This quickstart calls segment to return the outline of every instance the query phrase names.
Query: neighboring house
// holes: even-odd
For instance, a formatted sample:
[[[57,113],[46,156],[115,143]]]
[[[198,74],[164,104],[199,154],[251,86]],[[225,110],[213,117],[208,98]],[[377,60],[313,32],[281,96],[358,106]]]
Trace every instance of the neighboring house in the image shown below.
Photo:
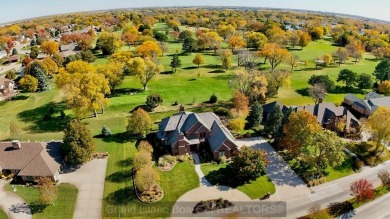
[[[46,149],[46,143],[34,142],[28,142],[22,143],[17,140],[10,142],[0,142],[0,172],[5,175],[14,174],[21,179],[26,182],[32,182],[39,177],[48,177],[54,181],[58,181],[59,177],[60,165],[49,153]]]
[[[9,63],[18,62],[20,57],[19,55],[13,55],[9,57],[8,57],[6,61],[7,62]]]
[[[0,101],[14,95],[15,93],[14,88],[15,90],[15,85],[14,81],[13,81],[9,79],[4,78],[0,78]]]
[[[331,130],[336,130],[336,126],[338,121],[345,118],[345,131],[357,130],[361,124],[359,120],[345,107],[341,106],[337,107],[332,103],[321,103],[313,105],[309,105],[297,107],[294,110],[295,112],[300,111],[305,111],[310,113],[316,117],[319,124],[324,128]]]
[[[374,114],[377,108],[380,106],[390,107],[390,97],[383,97],[375,92],[371,92],[366,95],[364,100],[361,99],[352,94],[347,94],[344,98],[343,104],[350,108],[350,109],[354,111],[361,117],[368,117]]]
[[[69,56],[77,54],[78,53],[74,50],[77,50],[77,47],[75,43],[71,43],[66,45],[62,45],[60,46],[60,50],[59,54],[63,57],[65,58]]]
[[[7,57],[7,52],[5,50],[1,50],[0,53],[0,59]]]
[[[288,112],[289,108],[278,101],[275,101],[270,103],[262,105],[263,111],[263,120],[267,120],[266,119],[271,112],[272,112],[276,105],[277,106],[278,106],[284,114]],[[295,106],[291,106],[291,108],[295,108]]]
[[[296,106],[292,106],[288,107],[277,101],[273,102],[269,103],[262,106],[263,110],[263,121],[265,121],[267,117],[272,111],[276,107],[280,107],[280,108],[284,114],[291,108],[293,112],[302,111],[306,111],[310,113],[316,117],[319,124],[324,128],[331,130],[335,130],[337,122],[341,119],[345,117],[346,123],[345,130],[356,130],[361,124],[359,120],[345,107],[341,106],[337,107],[332,103],[319,103],[314,105]]]
[[[218,116],[211,112],[201,113],[184,112],[184,107],[180,106],[180,112],[170,117],[164,118],[159,125],[159,129],[157,136],[161,141],[164,146],[169,147],[173,155],[183,155],[192,152],[198,152],[202,150],[210,150],[213,155],[214,159],[218,159],[222,156],[229,158],[235,155],[238,147],[235,142],[235,139],[229,131],[221,122]]]

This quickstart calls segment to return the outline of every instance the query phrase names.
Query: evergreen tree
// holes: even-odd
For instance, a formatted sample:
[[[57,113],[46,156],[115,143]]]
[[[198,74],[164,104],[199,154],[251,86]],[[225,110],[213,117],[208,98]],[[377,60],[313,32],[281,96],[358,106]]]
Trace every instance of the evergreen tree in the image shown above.
[[[72,164],[80,164],[84,163],[90,159],[96,147],[92,136],[90,131],[87,126],[82,123],[78,120],[71,120],[68,124],[64,131],[64,138],[63,143],[61,149],[63,155],[66,162]]]
[[[271,113],[267,116],[267,121],[266,119],[264,131],[267,134],[265,135],[270,135],[274,138],[276,133],[280,127],[282,122],[283,116],[283,114],[279,106],[275,106]]]
[[[170,66],[173,70],[175,74],[176,73],[176,69],[180,67],[181,67],[181,59],[180,61],[179,57],[177,53],[172,57],[172,60],[170,64]]]
[[[290,107],[287,112],[283,114],[283,118],[281,122],[281,124],[278,129],[274,136],[275,142],[280,142],[283,136],[283,129],[284,125],[288,124],[289,120],[290,119],[288,119],[290,115],[293,111],[294,110]]]
[[[186,53],[190,53],[195,51],[196,49],[197,51],[197,47],[196,40],[192,37],[188,37],[184,39],[183,43],[182,48]]]
[[[17,49],[15,48],[13,48],[12,53],[12,55],[17,55],[18,53]]]
[[[251,108],[249,114],[247,118],[247,125],[250,129],[258,127],[261,123],[263,118],[263,110],[260,104],[257,101],[253,103],[250,108]]]
[[[47,76],[46,71],[42,65],[38,62],[35,62],[31,64],[30,70],[30,74],[38,80],[38,87],[37,91],[41,91],[39,92],[45,91],[49,89],[49,82]]]

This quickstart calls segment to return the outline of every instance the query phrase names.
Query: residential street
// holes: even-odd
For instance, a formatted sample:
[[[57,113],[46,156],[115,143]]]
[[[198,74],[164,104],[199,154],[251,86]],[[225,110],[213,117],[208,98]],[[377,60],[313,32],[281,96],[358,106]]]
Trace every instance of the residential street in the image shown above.
[[[320,185],[312,188],[312,193],[307,186],[303,186],[296,177],[289,167],[284,165],[285,162],[277,159],[275,165],[275,157],[279,157],[267,141],[258,138],[241,139],[238,143],[240,146],[245,145],[266,150],[270,161],[270,165],[267,169],[267,173],[276,186],[278,191],[276,195],[272,196],[270,200],[275,201],[287,201],[287,218],[296,218],[307,214],[307,209],[318,203],[323,209],[330,203],[335,202],[344,201],[352,197],[350,194],[350,184],[354,181],[360,179],[366,179],[372,183],[376,187],[382,185],[377,175],[378,171],[382,169],[390,170],[390,160],[373,168],[367,167],[362,171],[340,179],[326,183]],[[356,213],[357,218],[368,218],[360,215],[364,210],[359,209]],[[385,209],[381,212],[377,212],[378,216],[377,218],[381,218],[385,216]],[[389,206],[380,202],[382,208],[387,209],[383,206]],[[387,195],[386,203],[390,203],[390,199]],[[276,164],[278,171],[273,172]]]
[[[369,218],[378,219],[389,219],[390,217],[390,212],[389,208],[390,204],[390,194],[387,194],[369,203],[364,205],[356,210],[356,216],[352,218],[357,219],[365,219]]]

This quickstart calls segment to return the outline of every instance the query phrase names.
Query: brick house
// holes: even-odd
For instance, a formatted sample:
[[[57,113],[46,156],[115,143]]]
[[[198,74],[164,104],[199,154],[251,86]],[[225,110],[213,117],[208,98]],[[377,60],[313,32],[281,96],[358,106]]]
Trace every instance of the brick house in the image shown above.
[[[229,158],[233,156],[237,151],[237,146],[235,142],[235,139],[226,127],[221,122],[218,116],[211,112],[199,113],[186,112],[182,106],[180,112],[170,117],[164,118],[159,125],[159,130],[157,134],[157,138],[160,139],[163,145],[171,148],[171,153],[174,155],[183,155],[192,152],[198,152],[204,149],[210,149],[214,159],[218,159],[222,156]]]

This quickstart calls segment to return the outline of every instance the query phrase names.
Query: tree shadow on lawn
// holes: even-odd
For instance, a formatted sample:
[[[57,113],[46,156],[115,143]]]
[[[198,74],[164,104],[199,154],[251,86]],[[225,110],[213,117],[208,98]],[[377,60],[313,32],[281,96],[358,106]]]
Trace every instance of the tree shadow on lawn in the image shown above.
[[[197,69],[199,67],[197,66],[190,66],[186,67],[182,68],[182,69],[189,70]]]
[[[25,100],[29,98],[29,96],[27,95],[19,95],[21,94],[17,95],[13,97],[12,97],[10,101],[12,101]]]
[[[124,133],[120,133],[112,134],[111,136],[103,138],[102,140],[105,142],[109,143],[110,142],[114,142],[122,144],[128,142],[133,142],[138,140],[137,136],[133,136],[131,135],[127,132],[122,132]],[[94,138],[101,138],[101,134],[94,136]]]
[[[136,196],[133,188],[131,187],[125,187],[109,194],[104,198],[104,200],[107,204],[114,205],[125,205],[132,201],[136,199]]]
[[[309,96],[308,88],[301,88],[303,89],[298,89],[294,91],[301,95],[304,96]]]
[[[65,102],[57,103],[51,102],[39,107],[34,109],[28,110],[23,111],[17,114],[17,116],[22,122],[29,123],[33,123],[26,128],[33,133],[56,132],[65,130],[66,125],[71,119],[71,117],[67,115],[65,118],[61,118],[58,116],[52,116],[61,111],[66,109]],[[54,109],[54,113],[51,115],[49,115],[49,110],[51,110]]]
[[[130,170],[125,170],[123,171],[119,171],[112,174],[106,177],[106,179],[107,181],[116,183],[129,182],[132,180],[132,171]]]
[[[249,182],[240,182],[236,179],[235,175],[232,170],[229,166],[228,167],[217,169],[219,170],[214,170],[210,172],[205,177],[211,184],[216,185],[221,185],[228,186],[233,188],[237,188],[239,186],[243,185]]]
[[[216,69],[218,70],[209,71],[208,73],[224,73],[227,71],[220,69]]]
[[[219,76],[215,76],[212,78],[219,80],[231,80],[235,78],[235,75],[217,75]]]
[[[34,202],[30,204],[29,205],[29,206],[31,210],[31,214],[33,214],[42,213],[46,208],[47,206],[48,208],[48,205],[42,204],[38,202]]]
[[[109,97],[112,98],[110,97],[115,97],[124,95],[128,95],[142,93],[143,91],[142,89],[132,88],[117,88],[117,90],[116,88]]]
[[[378,62],[382,60],[383,59],[371,58],[366,58],[363,60],[366,60],[372,62]]]
[[[133,162],[133,160],[131,157],[123,160],[118,161],[116,164],[117,166],[122,167],[131,167]]]

